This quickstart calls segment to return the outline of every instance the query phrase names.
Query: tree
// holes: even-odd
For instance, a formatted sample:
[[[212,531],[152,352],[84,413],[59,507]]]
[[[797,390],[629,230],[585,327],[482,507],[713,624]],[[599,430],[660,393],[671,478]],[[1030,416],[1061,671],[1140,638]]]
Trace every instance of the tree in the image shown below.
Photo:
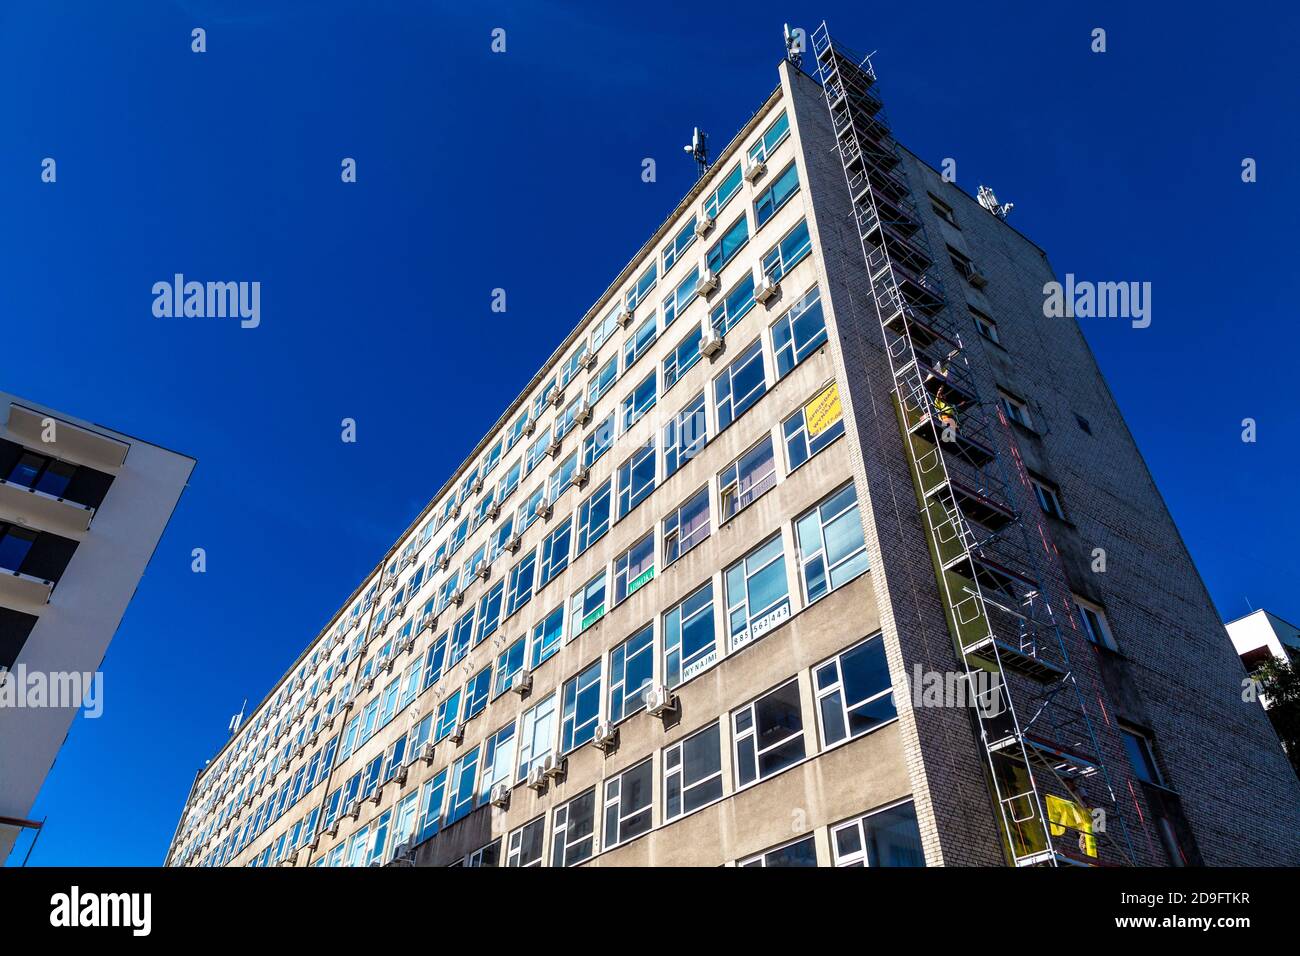
[[[1268,701],[1267,713],[1296,773],[1300,776],[1300,669],[1295,662],[1271,657],[1255,671],[1253,676],[1259,683],[1259,691]]]

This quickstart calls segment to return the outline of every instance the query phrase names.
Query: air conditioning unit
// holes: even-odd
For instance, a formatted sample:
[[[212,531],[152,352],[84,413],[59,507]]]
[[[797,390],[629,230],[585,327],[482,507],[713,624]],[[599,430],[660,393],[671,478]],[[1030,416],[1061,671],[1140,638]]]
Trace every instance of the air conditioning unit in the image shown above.
[[[492,805],[503,809],[509,806],[510,800],[510,789],[508,785],[501,783],[493,786],[490,792],[490,801]]]
[[[494,502],[488,506],[486,513],[487,518],[494,520],[499,517],[501,509],[500,503]]]
[[[397,783],[399,787],[405,787],[408,777],[408,769],[407,765],[403,764],[396,771],[393,778]]]
[[[450,561],[450,557],[446,552],[438,559],[437,566],[440,570],[445,570],[449,567]]]
[[[387,661],[385,665],[385,671],[390,674],[394,669],[396,657],[390,657]]]
[[[249,794],[244,801],[244,806],[247,808],[252,806],[253,800],[253,795]]]
[[[318,729],[312,733],[309,739],[310,746],[315,746],[319,739],[320,733]]]
[[[452,506],[449,516],[452,520],[460,516],[461,510],[461,504],[458,502]]]
[[[747,182],[753,183],[765,173],[767,167],[765,162],[761,161],[750,161],[745,164],[744,177]]]
[[[533,435],[536,429],[536,421],[531,419],[526,422],[523,431],[523,435],[526,437]]]
[[[536,516],[543,519],[549,519],[552,512],[552,506],[544,497],[537,502],[534,511]]]
[[[633,313],[625,304],[619,306],[619,308],[615,316],[616,320],[621,327],[626,327],[632,321]]]
[[[528,694],[531,690],[533,685],[533,677],[530,670],[524,669],[515,677],[510,688],[522,698]]]
[[[350,817],[355,821],[359,818],[361,810],[361,801],[358,799],[354,799],[346,811],[344,815]]]
[[[484,482],[482,476],[477,476],[471,484],[470,489],[470,494],[477,494],[482,490]]]
[[[410,841],[402,841],[396,845],[393,854],[392,864],[400,866],[405,865],[409,865],[413,857],[413,848]]]
[[[290,866],[296,865],[298,858],[298,850],[295,849],[286,857],[283,863]]]
[[[452,591],[449,598],[450,602],[458,606],[462,604],[464,597],[464,589],[458,587]]]
[[[666,685],[655,685],[646,690],[643,697],[647,711],[650,715],[658,717],[676,710],[677,700]]]
[[[301,757],[305,752],[307,744],[306,743],[299,744],[295,751],[295,757]]]
[[[452,742],[458,745],[463,742],[466,730],[466,724],[462,721],[455,724],[452,729],[449,738]]]
[[[420,624],[420,631],[431,631],[435,629],[437,625],[437,618],[435,614],[430,613],[430,614],[425,615]]]
[[[389,621],[386,619],[376,627],[375,632],[376,636],[382,636],[387,632]]]
[[[407,613],[410,603],[409,597],[398,606],[398,611],[396,616],[403,616]]]
[[[383,785],[381,782],[368,798],[372,804],[378,805],[381,802],[383,794]]]
[[[431,764],[434,758],[435,750],[435,744],[427,742],[420,747],[419,758],[427,765]]]
[[[618,738],[618,728],[611,722],[606,721],[600,723],[596,726],[594,736],[592,741],[593,745],[605,752],[609,752],[617,748]]]
[[[779,290],[779,283],[765,275],[758,283],[755,290],[755,297],[756,301],[762,304],[767,302],[775,296]]]
[[[548,401],[551,406],[558,408],[562,406],[564,401],[564,392],[562,388],[557,387],[552,389],[548,397]]]
[[[588,352],[584,353],[578,364],[582,369],[587,370],[591,369],[596,363],[596,357],[595,352]]]
[[[717,354],[722,350],[724,343],[723,338],[710,323],[706,328],[701,338],[700,349],[705,356],[711,357]]]
[[[330,715],[324,722],[323,726],[326,731],[332,730],[335,720],[334,715]]]
[[[586,424],[591,418],[593,409],[589,401],[584,399],[579,405],[575,413],[575,421],[581,424]]]
[[[476,564],[474,568],[474,574],[480,579],[487,580],[491,572],[491,568],[489,562],[485,559],[480,559]]]
[[[715,219],[707,214],[701,214],[697,219],[695,227],[696,236],[703,237],[715,226]]]
[[[410,637],[405,640],[402,650],[409,653],[414,651],[416,644],[416,640],[414,637]]]
[[[719,288],[720,282],[719,276],[706,266],[702,266],[696,286],[696,293],[707,297]]]
[[[547,777],[543,766],[540,764],[531,768],[528,774],[527,781],[527,785],[539,793],[545,789]]]
[[[521,536],[517,532],[511,534],[505,541],[503,546],[506,551],[513,553],[517,551],[521,544]]]
[[[320,839],[319,835],[314,835],[306,845],[306,847],[309,852],[315,852],[318,848]]]
[[[575,469],[573,476],[573,482],[577,485],[581,486],[586,484],[590,477],[590,469],[586,466],[580,466]]]
[[[984,274],[973,268],[967,274],[968,281],[977,288],[982,289],[988,284],[988,279]]]
[[[553,438],[547,446],[545,450],[547,455],[553,459],[558,457],[562,447],[562,442],[560,438]]]
[[[363,688],[366,692],[372,690],[375,684],[375,677],[371,676],[364,681]]]
[[[330,838],[336,838],[339,832],[341,821],[340,819],[336,819],[328,828],[327,833]]]
[[[543,758],[540,766],[543,770],[545,776],[549,779],[559,779],[565,775],[566,767],[566,761],[564,757],[559,757],[554,754],[549,754]]]

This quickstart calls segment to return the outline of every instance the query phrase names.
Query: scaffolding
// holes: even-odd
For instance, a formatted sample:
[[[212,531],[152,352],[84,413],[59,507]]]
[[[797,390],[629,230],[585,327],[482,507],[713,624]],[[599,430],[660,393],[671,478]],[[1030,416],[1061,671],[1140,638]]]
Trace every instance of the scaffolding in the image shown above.
[[[1127,825],[1108,775],[1085,699],[1068,654],[1062,626],[1078,630],[1066,580],[1050,535],[1039,519],[1036,497],[1002,407],[982,401],[957,326],[951,317],[897,144],[892,135],[871,63],[833,41],[824,21],[811,37],[818,77],[831,118],[892,378],[894,404],[956,654],[963,667],[970,712],[985,759],[987,779],[1008,862],[1016,866],[1134,864]]]

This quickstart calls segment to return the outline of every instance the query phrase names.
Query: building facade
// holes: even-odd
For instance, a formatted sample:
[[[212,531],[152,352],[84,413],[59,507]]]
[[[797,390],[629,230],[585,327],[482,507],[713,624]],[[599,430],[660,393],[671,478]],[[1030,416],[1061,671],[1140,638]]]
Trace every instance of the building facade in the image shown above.
[[[86,688],[85,677],[98,671],[110,642],[194,467],[193,459],[11,395],[0,392],[0,555],[0,861],[6,858],[29,822],[27,816],[83,702],[59,695],[60,687]]]
[[[1055,278],[1042,250],[890,139],[870,72],[820,32],[802,64],[782,63],[780,84],[241,729],[196,779],[167,858],[170,865],[906,865],[1295,863],[1300,790],[1261,710],[1240,700],[1241,669],[1199,577],[1073,319],[1043,319],[1043,284]],[[1013,527],[1030,543],[1016,559],[999,557]],[[1252,792],[1224,797],[1249,766]],[[985,438],[976,414],[997,422]]]

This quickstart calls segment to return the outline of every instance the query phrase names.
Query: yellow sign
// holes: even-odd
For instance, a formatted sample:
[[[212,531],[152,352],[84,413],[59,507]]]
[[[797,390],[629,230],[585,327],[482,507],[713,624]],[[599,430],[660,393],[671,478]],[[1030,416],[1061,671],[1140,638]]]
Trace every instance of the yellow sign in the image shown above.
[[[1079,852],[1095,858],[1097,854],[1096,839],[1093,835],[1093,826],[1091,817],[1087,810],[1078,804],[1051,794],[1046,794],[1046,803],[1051,835],[1055,837],[1064,836],[1068,828],[1078,835],[1075,847]]]
[[[806,427],[809,438],[816,437],[841,420],[842,410],[837,383],[832,383],[815,397],[804,409]]]

